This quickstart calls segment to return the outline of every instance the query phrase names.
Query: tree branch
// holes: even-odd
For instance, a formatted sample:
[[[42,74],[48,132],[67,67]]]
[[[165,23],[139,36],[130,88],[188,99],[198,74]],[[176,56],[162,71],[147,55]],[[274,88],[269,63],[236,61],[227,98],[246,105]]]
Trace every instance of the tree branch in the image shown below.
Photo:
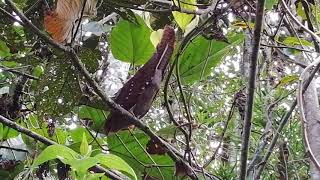
[[[57,144],[57,143],[38,134],[26,128],[21,126],[10,120],[1,115],[0,116],[0,122],[9,127],[18,131],[19,132],[24,134],[47,145],[52,145]],[[121,178],[117,175],[110,171],[98,165],[95,166],[95,170],[96,169],[100,171],[105,173],[108,177],[118,180],[121,180]]]
[[[251,123],[253,108],[254,95],[256,79],[256,73],[258,54],[260,48],[260,44],[261,34],[263,22],[264,12],[264,8],[265,0],[258,0],[257,5],[256,12],[255,25],[253,39],[253,44],[251,58],[251,65],[248,83],[247,92],[247,96],[245,116],[243,131],[242,140],[240,163],[240,180],[245,180],[246,178],[247,161],[248,157],[249,142],[251,127]]]
[[[177,150],[168,143],[158,136],[147,126],[142,123],[139,119],[135,117],[129,112],[116,103],[106,95],[103,90],[99,87],[98,83],[90,76],[90,74],[81,61],[74,50],[70,47],[64,46],[53,41],[53,39],[49,37],[42,32],[28,20],[28,19],[15,5],[11,0],[5,0],[6,4],[17,14],[24,23],[24,27],[32,31],[42,39],[46,42],[54,47],[63,51],[70,56],[73,64],[84,77],[87,82],[95,92],[102,100],[106,106],[110,107],[113,110],[118,112],[130,121],[133,124],[148,135],[151,138],[156,140],[165,146],[168,150],[168,155],[176,162],[180,161],[187,167],[193,169],[182,157],[179,151]],[[194,172],[189,178],[196,179]]]

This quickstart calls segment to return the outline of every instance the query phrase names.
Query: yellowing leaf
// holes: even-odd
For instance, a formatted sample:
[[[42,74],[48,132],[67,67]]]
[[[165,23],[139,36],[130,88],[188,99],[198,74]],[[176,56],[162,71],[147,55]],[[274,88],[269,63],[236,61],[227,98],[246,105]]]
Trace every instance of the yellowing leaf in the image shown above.
[[[297,75],[289,75],[284,77],[280,80],[280,81],[276,86],[276,87],[281,86],[285,86],[291,84],[299,79],[299,76]]]
[[[254,23],[249,23],[249,24],[243,21],[236,21],[232,23],[233,26],[245,29],[247,29],[249,25],[250,29],[253,29],[254,27]]]
[[[181,29],[184,31],[189,23],[190,23],[194,16],[193,14],[180,13],[180,12],[175,11],[171,13],[173,14],[175,20]],[[196,4],[196,0],[186,0],[182,2],[180,0],[180,6],[182,9],[191,10],[195,10],[196,8],[197,7],[193,4]],[[178,7],[178,1],[176,0],[174,0],[175,3]]]
[[[47,12],[47,14],[44,19],[44,24],[45,28],[52,36],[55,41],[61,43],[65,41],[67,41],[72,37],[72,33],[71,31],[77,27],[76,20],[80,19],[82,9],[84,2],[84,0],[58,0],[56,9],[52,12]],[[96,14],[96,6],[97,0],[87,0],[83,15],[86,17],[91,16]]]
[[[154,47],[156,47],[158,43],[159,43],[163,33],[163,29],[158,29],[157,31],[153,31],[150,36],[151,43],[152,43]]]

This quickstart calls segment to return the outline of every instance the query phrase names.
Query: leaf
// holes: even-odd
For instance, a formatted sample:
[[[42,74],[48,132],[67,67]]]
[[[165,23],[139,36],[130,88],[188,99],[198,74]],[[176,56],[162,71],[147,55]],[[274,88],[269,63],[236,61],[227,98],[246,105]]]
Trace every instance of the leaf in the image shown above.
[[[32,76],[33,74],[35,77],[39,77],[44,73],[44,69],[43,66],[37,65],[39,66],[36,66],[33,70]]]
[[[292,83],[298,80],[299,78],[299,76],[297,75],[288,75],[284,77],[283,77],[277,85],[277,87],[280,86],[284,86]]]
[[[44,25],[46,29],[52,36],[55,41],[61,43],[65,41],[70,39],[72,35],[72,31],[74,27],[77,27],[76,20],[80,17],[83,5],[83,1],[81,0],[58,0],[57,3],[55,11],[47,12],[47,14],[44,19]],[[97,1],[95,0],[88,0],[84,9],[83,14],[85,17],[95,15],[96,13],[96,5]]]
[[[1,65],[6,66],[8,68],[14,68],[18,66],[18,63],[14,61],[1,61]]]
[[[136,16],[138,24],[133,23],[125,20],[120,20],[116,26],[113,29],[110,36],[110,44],[112,53],[116,59],[126,62],[133,63],[136,65],[140,65],[145,63],[152,55],[155,49],[150,40],[151,30],[144,22],[140,16]]]
[[[4,128],[2,123],[0,123],[0,140],[3,140],[3,137],[4,133],[3,135],[4,131]]]
[[[157,130],[157,134],[161,136],[161,137],[168,138],[172,138],[177,135],[183,135],[182,133],[177,126],[173,125],[169,125],[163,128],[158,131]]]
[[[300,39],[300,41],[299,40],[299,39],[295,37],[291,37],[289,36],[285,38],[283,42],[285,45],[291,46],[300,45],[308,46],[312,46],[314,45],[310,42],[304,39]],[[300,42],[301,41],[301,44]]]
[[[276,5],[278,2],[278,0],[268,0],[265,2],[265,6],[267,10],[272,10],[274,5]]]
[[[100,163],[101,164],[106,167],[110,169],[113,169],[118,170],[128,175],[130,175],[131,178],[137,180],[137,177],[133,169],[121,158],[115,155],[111,154],[99,154],[95,156],[95,158],[99,159]]]
[[[69,148],[65,146],[61,145],[50,145],[40,153],[40,155],[35,159],[33,164],[32,166],[33,168],[45,162],[58,158],[61,160],[72,160],[76,158],[79,154],[76,153],[76,152]]]
[[[185,30],[184,35],[185,36],[190,32],[198,25],[200,18],[201,17],[197,16],[186,26]]]
[[[93,129],[97,131],[101,130],[105,121],[107,116],[108,116],[108,112],[102,111],[103,110],[93,108],[88,106],[83,105],[79,107],[78,115],[80,119],[87,120],[92,120],[93,122],[93,126],[89,126]]]
[[[90,152],[89,148],[90,149],[87,141],[85,133],[83,133],[82,141],[80,147],[80,151],[81,155],[86,155]]]
[[[155,163],[159,165],[167,165],[165,166],[175,165],[171,158],[167,155],[151,155],[154,161],[150,160],[150,157],[145,153],[145,149],[147,144],[149,140],[149,137],[143,133],[137,132],[132,135],[126,131],[118,133],[118,137],[114,135],[108,137],[108,147],[113,150],[111,153],[120,157],[124,160],[132,167],[133,167],[138,177],[142,177],[142,174],[147,173],[151,176],[161,179],[161,176],[158,169],[154,167],[147,169],[135,160],[130,157],[134,156],[138,160],[147,164],[153,164]],[[173,180],[174,171],[173,167],[158,167],[166,179],[167,180]],[[126,148],[124,147],[122,143],[126,144]],[[139,146],[143,146],[143,149]],[[129,150],[132,154],[127,151]],[[119,137],[121,140],[120,142]]]
[[[154,47],[156,47],[160,41],[163,33],[163,29],[158,29],[157,31],[153,31],[150,36],[150,39]]]
[[[90,168],[98,164],[100,160],[94,157],[86,157],[88,158],[80,159],[64,159],[66,160],[61,159],[62,162],[66,164],[69,164],[73,170],[74,169],[76,171],[83,173],[84,173]]]
[[[18,131],[7,126],[4,126],[3,129],[3,138],[4,140],[17,137],[20,133]]]
[[[86,177],[84,178],[87,180],[100,180],[100,178],[104,176],[104,173],[96,173],[90,174],[92,173],[87,173]]]
[[[296,8],[297,12],[297,13],[301,18],[306,19],[307,19],[304,9],[301,2],[300,1],[297,5],[297,10]]]
[[[250,30],[251,29],[255,28],[254,27],[254,23],[250,22],[251,23],[247,23],[243,21],[234,21],[233,23],[232,21],[232,26],[238,27],[243,29],[247,29],[249,25]]]
[[[0,58],[3,58],[11,55],[10,52],[10,50],[7,46],[5,42],[0,40]]]
[[[188,24],[190,23],[194,16],[193,14],[180,13],[180,12],[175,11],[171,13],[173,14],[175,20],[179,26],[183,31],[185,31]],[[182,9],[191,10],[195,10],[196,8],[195,3],[196,5],[196,0],[185,0],[184,3],[180,2],[180,6]],[[175,5],[179,6],[178,5],[178,1],[176,0],[174,0]]]
[[[195,82],[200,80],[203,73],[203,79],[210,74],[212,68],[218,65],[222,61],[224,56],[227,55],[230,50],[231,46],[239,44],[243,39],[243,34],[239,33],[240,34],[233,34],[229,36],[228,40],[230,44],[223,42],[212,40],[213,41],[208,40],[201,36],[200,36],[193,40],[193,43],[190,43],[180,58],[180,75],[182,78],[183,82],[187,84],[191,84]]]
[[[69,133],[74,143],[80,142],[78,143],[82,142],[82,138],[84,133],[86,134],[84,135],[88,138],[87,141],[89,141],[89,142],[93,140],[93,139],[89,132],[84,128],[83,127],[79,127],[79,128],[74,129],[69,132],[71,133]]]

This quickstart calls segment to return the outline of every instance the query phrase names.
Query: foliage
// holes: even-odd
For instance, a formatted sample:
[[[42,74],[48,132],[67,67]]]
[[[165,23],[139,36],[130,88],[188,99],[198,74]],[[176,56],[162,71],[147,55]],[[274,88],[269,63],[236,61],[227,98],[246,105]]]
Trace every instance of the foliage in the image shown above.
[[[243,140],[241,139],[247,95],[246,90],[249,77],[250,61],[255,25],[255,0],[242,1],[178,0],[171,1],[123,0],[100,1],[90,0],[88,5],[82,10],[84,0],[66,1],[57,1],[17,0],[13,2],[40,31],[64,47],[64,50],[54,47],[34,30],[20,20],[7,3],[0,1],[0,121],[4,122],[2,117],[9,119],[16,126],[0,123],[0,138],[2,142],[0,149],[0,179],[108,179],[106,175],[95,168],[98,165],[118,175],[123,179],[190,179],[194,174],[199,179],[211,179],[215,176],[221,179],[239,179],[240,155]],[[260,179],[281,179],[282,175],[287,175],[289,179],[309,179],[312,174],[308,152],[303,142],[302,123],[299,116],[301,112],[294,110],[281,131],[277,131],[295,101],[297,84],[302,80],[301,73],[308,62],[317,62],[318,54],[313,38],[289,16],[280,0],[268,0],[265,4],[265,11],[258,62],[249,148],[249,178],[253,179],[260,167],[265,164]],[[162,83],[149,111],[140,121],[147,127],[133,127],[107,136],[104,130],[107,117],[116,111],[112,102],[106,102],[92,82],[102,88],[104,94],[113,100],[118,94],[112,94],[121,89],[112,82],[120,80],[123,84],[138,71],[140,67],[149,61],[162,37],[165,24],[175,28],[176,38],[174,46],[175,50],[165,75],[161,76]],[[288,4],[298,21],[308,23],[308,28],[317,34],[319,22],[319,5],[310,1],[296,1],[296,4]],[[89,74],[84,73],[74,61],[73,52],[81,60],[81,64]],[[267,151],[275,134],[280,135],[272,151]],[[153,75],[151,79],[140,79],[142,89],[155,79]],[[31,132],[54,143],[41,143]],[[80,14],[84,15],[76,35],[75,34]],[[269,159],[265,163],[260,160],[271,152]],[[314,83],[319,87],[319,75],[316,74]],[[121,123],[123,117],[119,115],[116,123]],[[162,54],[156,54],[156,58],[163,60]],[[283,174],[283,163],[287,171]],[[153,136],[163,140],[158,142]],[[134,114],[133,108],[127,111]],[[151,74],[157,72],[149,69]],[[183,163],[191,165],[187,168]]]

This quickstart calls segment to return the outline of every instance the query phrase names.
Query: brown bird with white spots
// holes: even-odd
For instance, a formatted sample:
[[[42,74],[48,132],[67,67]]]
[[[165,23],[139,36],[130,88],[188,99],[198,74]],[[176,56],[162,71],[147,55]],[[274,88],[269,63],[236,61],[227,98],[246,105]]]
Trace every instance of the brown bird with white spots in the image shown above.
[[[134,76],[128,81],[124,85],[116,94],[115,102],[122,106],[125,109],[129,111],[138,118],[142,118],[148,111],[156,95],[160,88],[166,70],[170,59],[174,49],[175,35],[174,29],[169,26],[165,26],[162,38],[160,42],[157,46],[156,51],[148,62],[144,66],[140,68]],[[120,113],[116,112],[111,112],[108,117],[105,124],[105,132],[108,136],[108,134],[117,132],[121,130],[127,129],[133,125],[125,118]]]

